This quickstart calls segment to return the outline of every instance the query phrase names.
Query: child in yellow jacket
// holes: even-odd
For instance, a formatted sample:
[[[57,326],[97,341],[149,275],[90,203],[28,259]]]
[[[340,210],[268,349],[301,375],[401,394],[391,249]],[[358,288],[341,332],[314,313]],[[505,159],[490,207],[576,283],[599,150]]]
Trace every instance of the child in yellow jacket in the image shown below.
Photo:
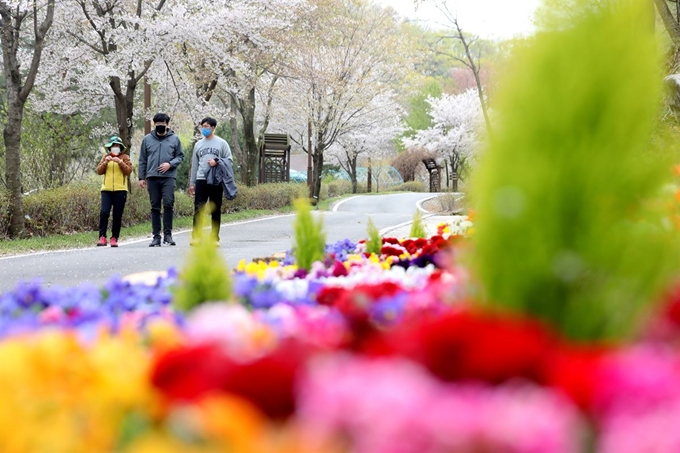
[[[110,212],[113,207],[112,233],[110,243],[110,247],[118,247],[118,240],[120,232],[123,212],[126,202],[128,190],[128,177],[132,171],[132,163],[126,152],[126,148],[119,136],[112,136],[105,146],[107,152],[102,158],[96,169],[98,175],[103,175],[103,181],[101,189],[101,206],[99,226],[99,240],[96,246],[107,246],[107,229]]]

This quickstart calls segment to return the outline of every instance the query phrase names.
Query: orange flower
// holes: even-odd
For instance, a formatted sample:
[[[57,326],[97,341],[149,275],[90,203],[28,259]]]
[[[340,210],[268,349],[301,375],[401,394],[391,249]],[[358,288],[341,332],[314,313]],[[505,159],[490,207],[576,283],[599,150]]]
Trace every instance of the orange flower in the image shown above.
[[[678,165],[673,166],[673,174],[676,176],[680,176],[680,164],[676,164]]]

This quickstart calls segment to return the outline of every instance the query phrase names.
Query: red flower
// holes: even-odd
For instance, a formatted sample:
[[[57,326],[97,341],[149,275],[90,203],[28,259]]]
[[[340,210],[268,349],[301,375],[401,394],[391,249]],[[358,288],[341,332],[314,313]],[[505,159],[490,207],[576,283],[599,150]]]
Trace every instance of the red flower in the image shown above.
[[[668,293],[664,301],[665,305],[664,312],[665,317],[675,325],[680,327],[680,285],[675,285]]]
[[[342,295],[348,290],[342,287],[324,286],[319,292],[316,297],[317,303],[321,304],[319,305],[331,306],[335,305],[336,300],[342,296]]]
[[[436,376],[446,381],[467,380],[480,380],[491,383],[499,383],[515,377],[522,377],[534,380],[541,379],[543,359],[556,342],[554,336],[537,323],[529,320],[506,316],[500,316],[469,311],[451,312],[435,319],[428,319],[403,331],[396,330],[388,335],[392,337],[387,342],[394,352],[405,355],[423,364]],[[388,348],[382,343],[377,349],[383,352]]]
[[[336,260],[333,265],[332,271],[332,275],[335,277],[347,276],[348,272],[346,268],[343,264],[342,262]]]
[[[569,396],[577,405],[584,409],[592,408],[593,398],[597,388],[600,375],[600,364],[607,351],[605,347],[589,345],[590,346],[565,346],[555,350],[544,362],[544,384],[559,389]]]
[[[397,247],[390,245],[383,245],[380,250],[381,255],[392,256],[397,256],[397,257],[401,255],[405,252],[405,249],[398,247]]]
[[[214,344],[201,344],[203,345],[186,346],[166,351],[155,358],[150,379],[152,384],[171,400],[194,400],[218,388],[233,364],[220,347]]]
[[[295,384],[298,373],[304,360],[304,355],[297,345],[292,343],[279,348],[271,354],[248,363],[239,364],[233,367],[220,384],[220,390],[241,396],[251,402],[271,418],[276,419],[286,418],[295,412]]]
[[[295,409],[294,391],[297,374],[306,357],[301,347],[296,343],[286,343],[270,354],[250,362],[243,363],[234,361],[216,343],[182,347],[165,352],[158,357],[152,367],[151,382],[157,388],[171,401],[193,401],[214,392],[225,392],[238,395],[250,401],[265,414],[272,418],[283,418],[292,414]]]

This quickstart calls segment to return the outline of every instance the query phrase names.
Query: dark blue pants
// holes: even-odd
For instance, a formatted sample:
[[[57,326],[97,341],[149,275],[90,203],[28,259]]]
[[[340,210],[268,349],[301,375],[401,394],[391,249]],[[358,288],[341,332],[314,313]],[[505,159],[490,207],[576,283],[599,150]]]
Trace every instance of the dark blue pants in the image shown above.
[[[111,210],[113,209],[112,229],[111,227],[112,234],[111,237],[118,239],[119,237],[122,221],[123,213],[127,197],[127,191],[101,191],[101,207],[99,225],[99,237],[107,237],[107,229]]]
[[[211,214],[211,238],[219,242],[219,233],[221,221],[221,214],[223,190],[222,185],[208,185],[205,180],[196,180],[194,202],[195,210],[193,224],[193,230],[192,235],[194,239],[199,239],[200,235],[197,229],[199,222],[199,212],[204,205],[209,201],[215,206]]]
[[[175,178],[166,177],[151,177],[147,179],[147,187],[149,194],[151,209],[151,215],[152,231],[154,238],[160,237],[161,227],[161,205],[163,209],[163,232],[165,236],[172,233],[175,186]]]

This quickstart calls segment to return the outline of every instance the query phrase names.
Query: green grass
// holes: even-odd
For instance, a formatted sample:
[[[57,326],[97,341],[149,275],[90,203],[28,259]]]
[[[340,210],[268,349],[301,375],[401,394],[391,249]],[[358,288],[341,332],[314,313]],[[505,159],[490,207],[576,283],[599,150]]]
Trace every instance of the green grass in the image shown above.
[[[95,246],[98,237],[96,231],[62,235],[0,241],[0,256],[14,255],[44,251],[70,249],[87,248]],[[290,208],[277,211],[265,210],[248,210],[222,215],[222,223],[229,223],[284,213],[291,213],[294,209]],[[151,221],[144,223],[122,228],[120,238],[122,242],[129,240],[147,237],[151,231]],[[172,228],[176,231],[190,229],[194,220],[190,215],[186,217],[175,217]]]

